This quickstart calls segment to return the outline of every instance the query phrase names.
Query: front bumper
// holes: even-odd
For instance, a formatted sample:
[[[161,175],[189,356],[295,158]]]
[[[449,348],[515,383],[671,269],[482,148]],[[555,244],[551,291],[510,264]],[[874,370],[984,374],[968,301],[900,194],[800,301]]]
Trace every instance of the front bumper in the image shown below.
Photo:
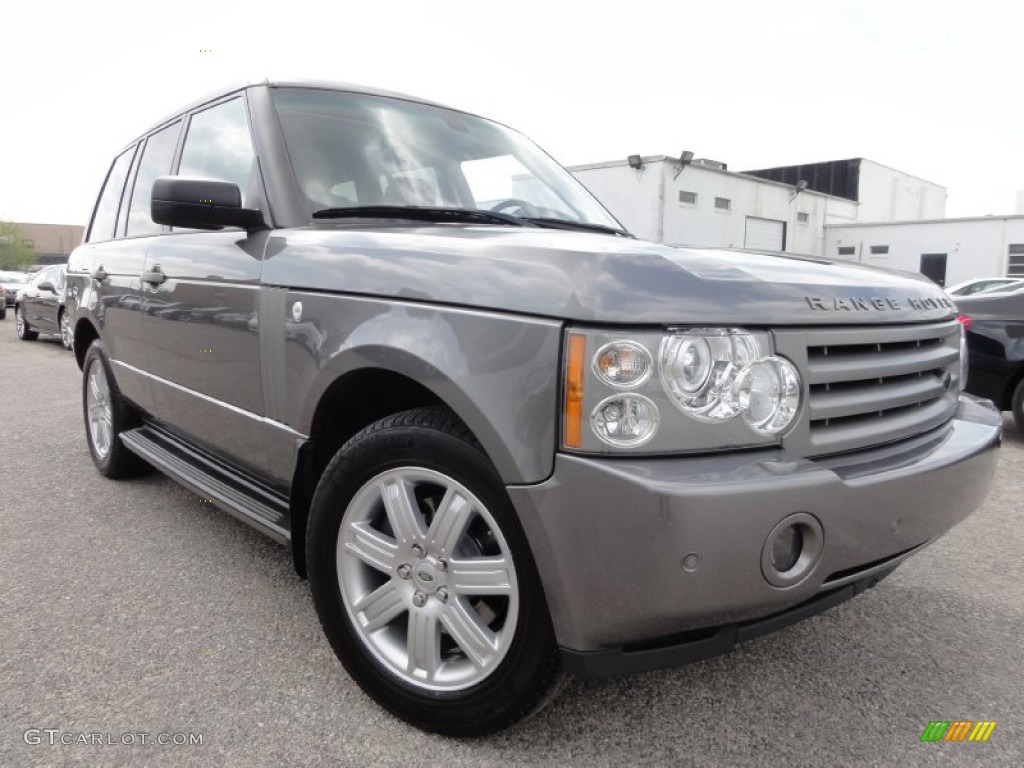
[[[955,418],[939,429],[893,445],[822,459],[795,458],[778,449],[684,458],[615,459],[557,455],[554,474],[543,484],[508,488],[529,540],[540,572],[559,643],[576,669],[588,669],[587,658],[594,654],[590,671],[607,673],[609,654],[625,657],[640,647],[646,650],[689,644],[699,630],[743,627],[762,617],[811,615],[800,606],[830,606],[838,595],[852,596],[969,515],[985,498],[995,467],[995,448],[1001,439],[1001,416],[982,401],[963,395]],[[778,522],[796,513],[810,514],[821,527],[821,554],[803,578],[792,586],[776,587],[765,576],[762,563],[767,541]],[[686,654],[647,654],[644,665],[623,668],[625,672],[686,659]],[[794,619],[758,624],[783,626]],[[718,642],[723,651],[732,643]]]

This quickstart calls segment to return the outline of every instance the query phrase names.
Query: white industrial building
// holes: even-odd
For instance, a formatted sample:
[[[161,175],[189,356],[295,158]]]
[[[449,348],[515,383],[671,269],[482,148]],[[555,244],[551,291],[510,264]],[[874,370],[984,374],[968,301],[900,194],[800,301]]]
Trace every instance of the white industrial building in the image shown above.
[[[625,160],[569,167],[570,171],[608,207],[624,226],[639,237],[678,246],[751,248],[821,256],[830,255],[826,241],[826,226],[869,221],[882,222],[910,218],[930,219],[945,216],[946,188],[862,158],[766,169],[738,173],[729,171],[724,163],[694,158],[686,152],[681,159],[664,156],[633,156]]]
[[[1013,215],[883,223],[832,223],[827,226],[825,255],[888,267],[921,272],[942,285],[949,285],[978,277],[1015,276],[1024,278],[1024,215]]]

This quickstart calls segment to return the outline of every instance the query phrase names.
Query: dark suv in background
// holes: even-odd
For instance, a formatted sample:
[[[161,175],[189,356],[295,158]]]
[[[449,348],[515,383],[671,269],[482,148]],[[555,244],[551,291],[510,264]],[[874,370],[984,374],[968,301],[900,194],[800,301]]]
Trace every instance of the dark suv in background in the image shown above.
[[[1012,412],[1017,426],[1024,431],[1024,287],[1011,290],[988,291],[957,299],[957,304],[962,314],[960,318],[967,332],[969,368],[967,391],[991,400],[1002,410]]]
[[[704,658],[860,594],[969,514],[983,500],[993,473],[1002,420],[988,405],[962,393],[962,330],[951,299],[927,279],[855,265],[791,256],[673,248],[634,239],[573,177],[522,135],[493,121],[405,96],[331,84],[263,83],[227,91],[175,113],[126,146],[110,166],[85,243],[70,256],[69,279],[75,353],[83,372],[85,434],[98,471],[119,478],[152,465],[291,549],[297,570],[308,575],[323,631],[354,679],[382,705],[420,727],[450,734],[486,733],[520,719],[549,699],[566,669],[607,676]]]

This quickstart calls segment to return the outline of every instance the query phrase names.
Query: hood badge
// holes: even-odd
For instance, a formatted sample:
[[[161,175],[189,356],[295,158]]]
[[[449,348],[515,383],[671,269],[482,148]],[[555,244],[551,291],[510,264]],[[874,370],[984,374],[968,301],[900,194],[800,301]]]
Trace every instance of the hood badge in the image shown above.
[[[908,298],[901,299],[874,297],[830,297],[826,298],[806,296],[805,300],[812,311],[897,311],[905,309],[921,310],[944,309],[955,309],[955,304],[951,299],[936,297]]]

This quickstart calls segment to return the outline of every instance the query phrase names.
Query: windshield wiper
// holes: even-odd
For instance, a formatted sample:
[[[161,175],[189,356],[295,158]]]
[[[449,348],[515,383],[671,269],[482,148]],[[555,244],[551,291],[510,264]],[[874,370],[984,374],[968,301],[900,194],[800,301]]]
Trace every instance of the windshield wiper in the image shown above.
[[[514,216],[484,210],[440,207],[380,205],[369,205],[321,209],[312,214],[314,219],[367,218],[388,218],[439,222],[484,223],[518,226],[530,226],[522,219]]]
[[[526,221],[541,227],[599,232],[635,239],[633,235],[625,230],[604,225],[567,219],[542,217],[522,217]]]

